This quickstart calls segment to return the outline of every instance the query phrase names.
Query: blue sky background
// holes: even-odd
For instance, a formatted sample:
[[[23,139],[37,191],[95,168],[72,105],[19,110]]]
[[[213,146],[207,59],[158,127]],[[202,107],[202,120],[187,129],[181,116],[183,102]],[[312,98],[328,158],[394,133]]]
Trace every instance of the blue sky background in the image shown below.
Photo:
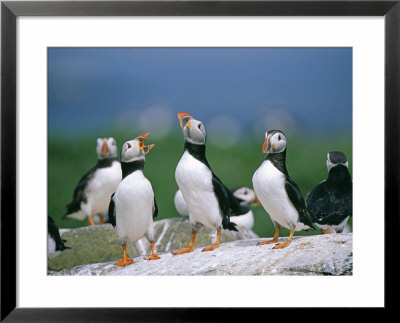
[[[235,139],[250,135],[261,137],[267,129],[276,128],[289,132],[328,137],[339,133],[351,135],[352,125],[352,48],[48,48],[48,111],[49,135],[58,134],[72,136],[88,133],[105,133],[107,129],[118,127],[129,130],[133,128],[135,134],[143,130],[161,136],[171,131],[181,131],[175,117],[178,111],[190,112],[195,118],[204,121],[208,132],[221,133]]]

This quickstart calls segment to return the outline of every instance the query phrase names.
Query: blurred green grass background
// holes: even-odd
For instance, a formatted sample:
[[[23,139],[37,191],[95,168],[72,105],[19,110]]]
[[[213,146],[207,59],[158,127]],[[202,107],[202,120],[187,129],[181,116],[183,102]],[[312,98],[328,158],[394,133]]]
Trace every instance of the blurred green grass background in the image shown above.
[[[83,174],[97,162],[95,148],[98,135],[94,134],[85,134],[81,136],[70,137],[54,134],[48,137],[48,212],[60,228],[73,228],[87,225],[87,220],[61,220],[61,216],[65,213],[65,205],[71,201],[74,188]],[[352,143],[351,136],[334,136],[330,138],[314,137],[305,137],[288,135],[287,166],[289,174],[298,185],[305,199],[309,191],[327,176],[326,163],[326,155],[328,151],[339,150],[345,153],[349,161],[349,170],[352,175]],[[155,143],[155,148],[147,155],[144,173],[152,184],[159,210],[157,220],[179,216],[174,206],[173,198],[178,187],[175,181],[175,169],[182,155],[184,142],[180,133],[172,133],[166,137],[154,139],[150,134],[147,144]],[[267,156],[261,152],[263,141],[263,134],[258,138],[245,138],[228,148],[220,148],[208,142],[206,152],[207,158],[215,174],[230,188],[238,185],[252,187],[252,178],[253,174]],[[271,237],[274,232],[273,224],[263,207],[255,207],[253,211],[255,219],[253,231],[261,237]],[[129,133],[118,130],[111,130],[101,136],[112,136],[117,140],[118,152],[125,141],[135,138],[139,133],[133,132]],[[294,235],[303,235],[318,234],[319,232],[311,232],[299,231]],[[282,229],[281,236],[288,236],[288,230]]]

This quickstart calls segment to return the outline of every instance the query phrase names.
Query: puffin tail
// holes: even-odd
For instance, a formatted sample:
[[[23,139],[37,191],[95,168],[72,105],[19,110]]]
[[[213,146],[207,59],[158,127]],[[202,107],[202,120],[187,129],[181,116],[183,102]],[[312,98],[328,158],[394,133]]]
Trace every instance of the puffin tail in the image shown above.
[[[308,212],[306,211],[308,210],[304,210],[303,213],[303,219],[305,219],[305,223],[303,223],[310,227],[310,229],[303,230],[306,231],[317,231],[316,227],[313,224]]]
[[[233,231],[238,231],[237,227],[236,229],[236,224],[230,221],[229,217],[225,216],[223,216],[222,225],[224,229],[227,229]]]
[[[83,220],[84,219],[87,217],[86,213],[81,210],[79,210],[79,211],[71,213],[67,213],[62,216],[61,218],[62,220],[73,219]]]

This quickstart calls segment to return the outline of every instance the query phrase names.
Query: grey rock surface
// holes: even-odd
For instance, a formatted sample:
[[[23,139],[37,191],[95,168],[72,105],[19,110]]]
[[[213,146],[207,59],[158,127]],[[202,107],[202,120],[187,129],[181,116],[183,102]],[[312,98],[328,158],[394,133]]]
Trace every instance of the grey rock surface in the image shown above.
[[[78,265],[94,263],[100,263],[118,259],[122,257],[122,251],[120,239],[115,229],[110,223],[104,225],[88,226],[75,229],[61,229],[60,232],[63,239],[67,240],[66,245],[72,248],[63,251],[53,258],[51,258],[48,267],[51,270],[55,270],[70,269]],[[155,238],[155,248],[157,253],[183,248],[189,244],[191,233],[188,218],[175,218],[165,219],[154,222]],[[223,230],[221,236],[221,242],[225,242],[237,240],[257,238],[258,237],[254,232],[243,227],[238,227],[239,232]],[[127,252],[129,257],[135,257],[139,256],[150,255],[151,251],[149,242],[145,237],[134,243],[127,244]],[[216,232],[201,225],[196,237],[195,246],[203,246],[210,245],[216,241]]]
[[[115,261],[78,266],[70,270],[54,271],[49,271],[48,275],[178,275],[352,275],[353,266],[352,247],[352,233],[336,234],[294,237],[291,244],[283,249],[273,249],[274,244],[257,246],[258,242],[265,239],[256,238],[222,243],[220,247],[210,252],[202,252],[203,247],[197,247],[193,252],[181,255],[174,256],[169,252],[159,253],[161,260],[146,261],[144,256],[135,257],[133,263],[125,267],[114,266]],[[287,238],[279,238],[279,241],[285,241]]]

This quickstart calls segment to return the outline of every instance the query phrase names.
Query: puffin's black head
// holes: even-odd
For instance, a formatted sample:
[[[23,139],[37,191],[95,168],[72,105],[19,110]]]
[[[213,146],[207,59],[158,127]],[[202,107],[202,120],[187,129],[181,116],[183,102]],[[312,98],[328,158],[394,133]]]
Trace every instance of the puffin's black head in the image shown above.
[[[98,138],[97,140],[97,144],[96,151],[99,159],[113,158],[117,156],[117,147],[115,139],[112,137],[108,137],[110,138]]]
[[[286,138],[283,132],[279,130],[270,130],[265,133],[265,140],[263,146],[263,153],[278,153],[283,152],[286,148]]]
[[[343,165],[348,168],[348,161],[344,153],[343,153],[339,151],[331,151],[333,152],[328,152],[327,157],[327,161],[326,161],[328,172],[329,172],[331,168],[336,166],[339,165]]]
[[[195,119],[189,114],[185,112],[178,112],[177,115],[184,137],[185,141],[191,143],[200,145],[204,145],[206,142],[206,132],[204,124],[202,122]]]
[[[145,147],[144,143],[146,139],[149,135],[150,133],[146,132],[137,136],[135,139],[125,142],[121,150],[121,161],[124,162],[132,162],[138,160],[143,160],[145,159],[145,155],[154,147],[154,144],[149,145]]]

